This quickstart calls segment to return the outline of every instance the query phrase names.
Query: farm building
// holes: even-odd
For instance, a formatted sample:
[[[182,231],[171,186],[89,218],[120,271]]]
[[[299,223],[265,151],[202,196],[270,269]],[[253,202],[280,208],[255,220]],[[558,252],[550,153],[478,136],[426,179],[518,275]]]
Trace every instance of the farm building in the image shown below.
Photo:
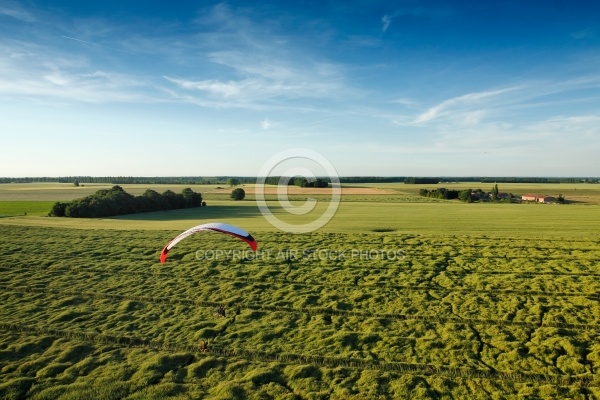
[[[554,203],[558,200],[555,197],[551,196],[542,196],[538,198],[537,201],[543,203]]]
[[[527,194],[521,196],[523,201],[528,201],[544,203],[553,203],[557,201],[555,197],[543,195]]]

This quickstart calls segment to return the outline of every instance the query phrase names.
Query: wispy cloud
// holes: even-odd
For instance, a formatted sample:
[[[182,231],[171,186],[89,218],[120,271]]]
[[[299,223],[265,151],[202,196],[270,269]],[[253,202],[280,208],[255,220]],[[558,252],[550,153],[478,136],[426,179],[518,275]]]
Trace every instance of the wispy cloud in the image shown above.
[[[204,72],[205,79],[196,79],[188,76],[164,75],[165,79],[183,89],[190,91],[202,92],[216,99],[223,98],[236,101],[238,105],[265,106],[277,99],[293,100],[297,106],[302,107],[302,102],[311,99],[340,99],[356,95],[357,91],[345,83],[343,67],[329,62],[320,61],[300,52],[290,45],[282,46],[278,43],[272,43],[246,21],[240,25],[246,28],[242,31],[237,31],[235,35],[229,32],[228,44],[221,38],[211,37],[208,41],[212,43],[211,47],[216,47],[220,49],[206,52],[209,63],[204,70],[216,72]],[[227,28],[233,30],[235,16],[230,16],[226,23]],[[303,62],[297,63],[300,58]]]
[[[85,44],[86,45],[94,46],[113,51],[120,52],[131,55],[140,57],[140,55],[129,51],[112,47],[106,46],[101,44],[88,41],[68,36],[62,35],[62,38],[74,41]]]
[[[395,18],[402,16],[408,16],[414,18],[445,18],[452,14],[449,8],[433,7],[424,7],[413,4],[407,4],[403,7],[395,10],[394,12],[383,15],[381,19],[382,27],[382,32],[385,32],[389,29],[392,22]]]
[[[266,106],[277,99],[294,99],[297,101],[301,99],[316,98],[333,98],[338,96],[338,86],[334,84],[325,82],[314,82],[292,81],[288,82],[264,80],[256,78],[250,78],[236,81],[204,80],[200,81],[164,76],[166,80],[188,91],[203,92],[215,99],[221,99],[235,101],[238,106],[249,104]]]
[[[392,21],[392,16],[386,14],[381,18],[382,26],[382,32],[386,32],[388,29]]]
[[[592,28],[588,28],[580,31],[574,32],[570,35],[573,39],[580,40],[592,38],[595,36],[594,30],[590,29]]]
[[[465,94],[457,97],[446,100],[439,104],[418,115],[414,121],[416,123],[421,123],[428,122],[432,120],[451,113],[457,109],[463,109],[475,106],[480,108],[483,102],[488,99],[494,98],[519,89],[519,87],[510,87],[510,88],[488,91]]]
[[[402,125],[431,126],[433,124],[474,125],[484,120],[492,118],[497,121],[501,121],[506,118],[531,119],[533,115],[531,109],[538,109],[537,114],[543,115],[561,106],[570,107],[577,103],[588,104],[599,99],[600,95],[592,92],[600,87],[600,75],[587,75],[572,79],[556,80],[535,80],[523,81],[509,87],[470,93],[450,98],[428,108],[411,117],[408,112],[394,118],[397,124]]]
[[[532,122],[521,122],[513,124],[504,122],[484,122],[472,127],[445,125],[419,135],[412,135],[413,139],[400,144],[372,141],[361,144],[361,152],[381,154],[418,155],[436,154],[455,157],[457,155],[476,155],[500,162],[504,159],[511,160],[522,158],[550,162],[559,160],[563,151],[576,145],[582,145],[581,151],[600,151],[600,117],[593,115],[582,115],[577,117],[567,116],[560,116]],[[513,166],[506,165],[508,171],[511,167],[526,168],[527,164]],[[347,150],[351,150],[350,143]]]
[[[148,93],[148,84],[142,80],[128,74],[113,72],[95,68],[84,58],[65,54],[59,51],[25,43],[19,43],[14,46],[6,43],[0,46],[5,53],[14,55],[0,61],[0,96],[7,97],[13,97],[17,96],[34,98],[38,100],[52,98],[73,102],[105,103],[110,102],[142,102],[155,101]]]
[[[152,102],[157,101],[140,89],[139,85],[133,84],[130,79],[124,78],[100,72],[92,74],[70,75],[62,73],[53,73],[45,75],[39,79],[32,79],[0,80],[0,95],[9,96],[26,96],[38,99],[49,98],[61,99],[72,102],[95,103],[136,102]]]
[[[399,98],[392,100],[391,103],[396,104],[397,104],[408,107],[416,105],[418,103],[414,100],[409,98]]]
[[[0,16],[4,15],[5,16],[11,17],[21,21],[28,22],[35,22],[36,18],[32,14],[26,10],[16,5],[10,5],[0,6]]]
[[[299,66],[295,60],[307,57],[280,41],[271,44],[270,36],[250,20],[236,15],[226,8],[217,6],[215,12],[221,16],[211,22],[230,32],[224,38],[219,35],[219,30],[153,39],[113,34],[110,40],[102,40],[79,28],[84,22],[61,22],[62,30],[71,29],[72,33],[56,37],[54,41],[47,39],[44,26],[38,26],[36,36],[45,37],[48,44],[8,38],[0,39],[0,51],[9,57],[0,60],[0,96],[25,96],[54,97],[75,102],[144,102],[155,101],[192,103],[203,107],[263,109],[267,107],[296,107],[299,111],[313,108],[308,99],[344,97],[349,91],[343,83],[343,74],[338,66],[316,60]],[[184,71],[175,75],[154,75],[146,73],[142,76],[135,70],[127,70],[128,60],[117,57],[114,51],[136,55],[129,51],[135,44],[138,54],[149,55],[174,72]],[[96,20],[97,32],[119,32],[118,28],[112,27],[105,21]],[[185,58],[196,57],[189,60],[200,79],[190,76],[190,71]],[[81,47],[67,46],[69,41],[81,44]],[[281,104],[282,99],[293,100],[293,104]],[[205,59],[193,54],[203,54]],[[186,55],[182,61],[180,54]]]
[[[244,83],[234,82],[235,81],[224,82],[212,80],[197,81],[175,78],[164,76],[165,79],[185,89],[205,91],[216,95],[220,95],[226,97],[239,95],[245,86],[251,86],[248,82]]]
[[[269,120],[265,118],[261,123],[261,127],[265,130],[268,130],[271,126],[272,125],[270,121]]]

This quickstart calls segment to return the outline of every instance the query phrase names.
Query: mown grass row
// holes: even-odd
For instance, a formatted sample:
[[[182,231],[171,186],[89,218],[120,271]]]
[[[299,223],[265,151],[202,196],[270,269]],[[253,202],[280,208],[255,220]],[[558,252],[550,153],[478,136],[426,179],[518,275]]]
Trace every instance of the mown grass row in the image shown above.
[[[133,336],[112,335],[36,326],[4,321],[0,323],[0,330],[7,332],[25,333],[99,344],[106,344],[118,347],[140,347],[154,351],[189,353],[191,363],[194,357],[214,356],[228,358],[239,358],[255,362],[277,362],[287,364],[313,365],[321,367],[334,368],[340,367],[363,370],[377,370],[397,373],[429,376],[438,375],[454,378],[471,378],[508,380],[518,382],[529,382],[562,386],[576,385],[583,388],[600,386],[600,377],[592,374],[580,375],[555,375],[535,373],[512,372],[467,368],[459,368],[442,365],[423,364],[399,362],[388,362],[316,355],[287,353],[273,353],[242,349],[209,348],[207,352],[199,352],[198,345],[191,344],[185,345],[149,340]]]
[[[208,308],[223,306],[233,310],[238,314],[243,310],[290,313],[312,315],[369,318],[381,320],[413,320],[426,322],[447,323],[462,325],[514,326],[535,329],[542,327],[578,331],[585,331],[600,332],[600,324],[545,323],[542,317],[536,315],[538,322],[517,321],[489,319],[467,318],[456,316],[430,315],[423,315],[396,313],[383,313],[367,311],[345,310],[317,307],[290,307],[241,302],[221,302],[199,301],[194,299],[150,296],[129,295],[79,291],[59,290],[45,287],[27,286],[14,287],[0,284],[0,291],[27,294],[47,294],[96,299],[106,299],[114,301],[121,301],[125,300],[158,304],[181,305]]]

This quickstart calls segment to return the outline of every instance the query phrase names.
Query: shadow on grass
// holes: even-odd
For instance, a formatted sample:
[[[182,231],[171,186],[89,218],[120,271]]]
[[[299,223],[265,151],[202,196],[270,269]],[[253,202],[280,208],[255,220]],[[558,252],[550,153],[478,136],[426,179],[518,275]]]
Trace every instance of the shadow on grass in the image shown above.
[[[228,205],[226,206],[217,205],[213,206],[201,207],[166,211],[132,214],[125,215],[108,218],[108,219],[150,221],[168,221],[177,220],[200,219],[238,218],[252,218],[261,215],[260,211],[257,206],[235,205]]]

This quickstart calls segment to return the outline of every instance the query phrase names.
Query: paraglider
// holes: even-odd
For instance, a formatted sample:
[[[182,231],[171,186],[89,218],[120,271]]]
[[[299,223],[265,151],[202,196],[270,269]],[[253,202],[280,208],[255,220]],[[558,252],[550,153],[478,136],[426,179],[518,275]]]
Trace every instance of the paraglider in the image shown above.
[[[160,262],[164,263],[166,260],[168,252],[180,241],[193,234],[204,231],[213,231],[230,235],[246,242],[250,246],[253,251],[256,251],[257,245],[256,241],[249,233],[238,227],[223,223],[207,223],[190,228],[177,236],[168,243],[163,249],[160,256]]]

